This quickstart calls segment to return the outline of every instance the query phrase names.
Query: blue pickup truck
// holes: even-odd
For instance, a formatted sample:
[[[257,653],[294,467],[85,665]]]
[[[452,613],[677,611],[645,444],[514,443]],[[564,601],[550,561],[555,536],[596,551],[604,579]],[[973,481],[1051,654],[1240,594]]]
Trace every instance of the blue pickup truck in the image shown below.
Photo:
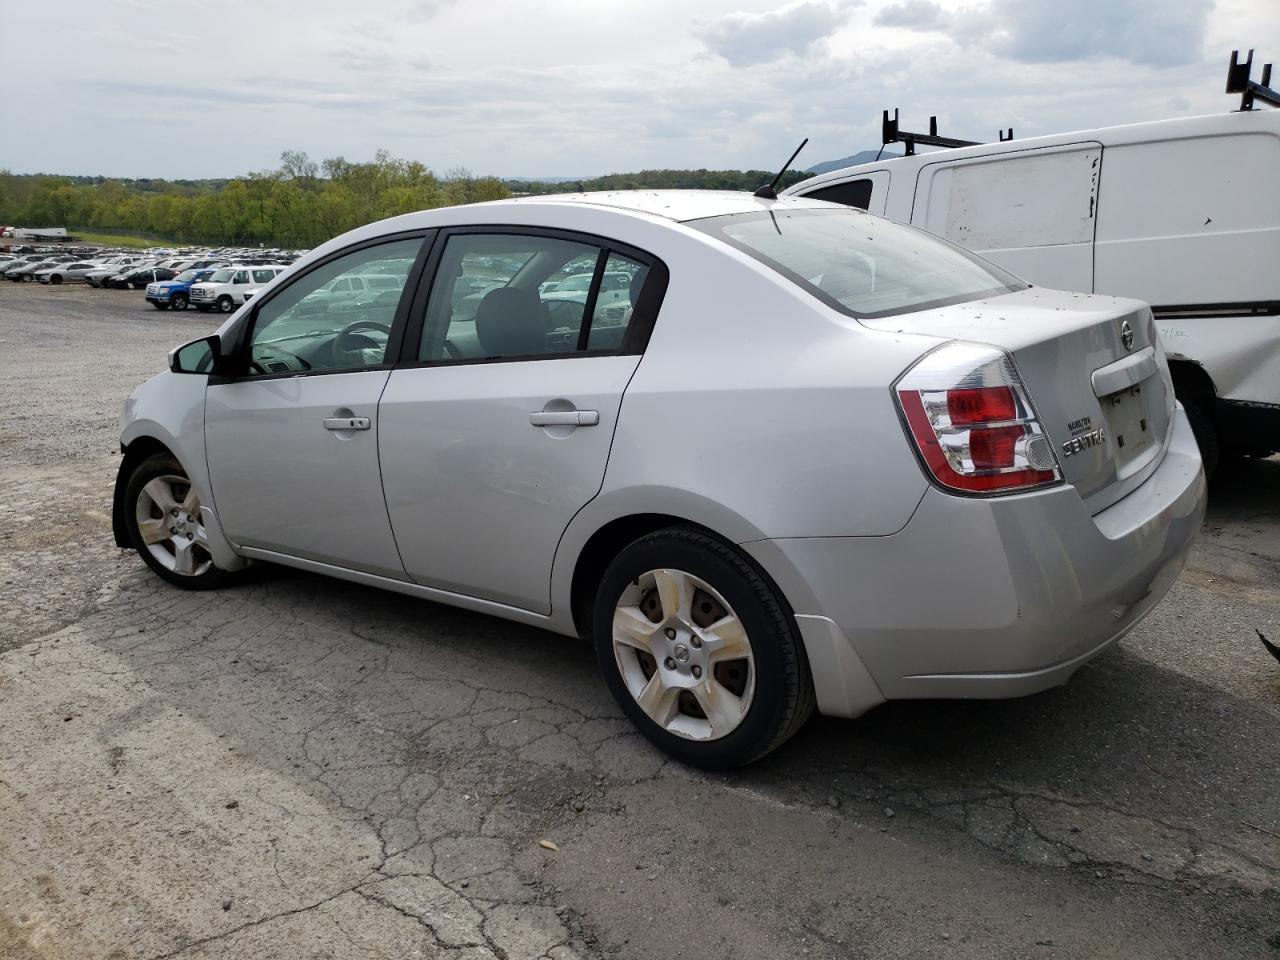
[[[147,284],[145,299],[159,310],[166,310],[171,307],[176,310],[184,310],[188,308],[190,287],[195,283],[205,279],[215,272],[214,268],[189,269],[168,281]]]

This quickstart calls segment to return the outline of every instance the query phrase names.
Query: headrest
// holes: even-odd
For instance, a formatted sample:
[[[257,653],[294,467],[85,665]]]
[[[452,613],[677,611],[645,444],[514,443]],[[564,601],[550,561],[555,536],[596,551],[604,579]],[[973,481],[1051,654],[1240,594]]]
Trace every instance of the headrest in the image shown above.
[[[510,287],[501,287],[488,291],[480,302],[475,315],[476,333],[487,356],[514,356],[545,353],[547,349],[548,312],[536,292]]]
[[[631,277],[628,293],[630,304],[634,310],[637,305],[640,294],[649,271],[647,267],[641,267]]]

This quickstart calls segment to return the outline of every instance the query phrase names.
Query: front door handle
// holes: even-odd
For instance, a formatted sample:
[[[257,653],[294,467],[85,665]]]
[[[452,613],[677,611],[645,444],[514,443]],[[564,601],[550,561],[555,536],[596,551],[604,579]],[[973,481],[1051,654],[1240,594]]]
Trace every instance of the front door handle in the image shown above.
[[[336,417],[334,418],[325,418],[322,422],[325,429],[335,431],[347,431],[366,430],[370,429],[370,417]]]
[[[598,411],[588,410],[548,411],[544,410],[534,412],[530,414],[529,420],[532,425],[541,427],[550,426],[593,426],[599,424],[600,418]]]

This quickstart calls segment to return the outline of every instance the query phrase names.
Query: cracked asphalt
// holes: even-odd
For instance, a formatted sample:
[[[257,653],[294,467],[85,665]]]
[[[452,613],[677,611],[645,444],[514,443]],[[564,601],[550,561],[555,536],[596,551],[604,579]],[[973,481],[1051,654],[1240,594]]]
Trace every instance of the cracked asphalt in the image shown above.
[[[1173,593],[1136,631],[1058,690],[1014,702],[897,702],[855,721],[817,719],[781,751],[734,775],[708,775],[667,761],[633,733],[607,694],[586,644],[402,596],[278,568],[260,567],[237,588],[197,595],[170,588],[110,541],[109,515],[119,404],[132,387],[163,366],[166,349],[217,326],[207,315],[153,312],[137,293],[0,284],[0,958],[553,958],[1247,958],[1280,956],[1280,671],[1254,631],[1280,641],[1280,460],[1244,462],[1219,475],[1203,535]]]

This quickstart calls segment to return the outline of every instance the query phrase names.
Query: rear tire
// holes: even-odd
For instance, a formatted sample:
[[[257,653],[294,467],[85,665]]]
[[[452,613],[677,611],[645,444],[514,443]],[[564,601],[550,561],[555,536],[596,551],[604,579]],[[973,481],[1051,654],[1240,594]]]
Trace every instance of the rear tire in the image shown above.
[[[127,483],[124,502],[125,522],[130,540],[145,563],[161,578],[184,589],[201,590],[219,587],[227,583],[233,575],[214,566],[212,556],[204,544],[204,528],[199,522],[199,502],[183,468],[171,455],[160,453],[147,458],[135,468]]]
[[[812,678],[793,615],[775,586],[741,553],[729,544],[694,529],[672,527],[641,537],[622,550],[605,571],[594,601],[591,623],[598,662],[613,696],[643,735],[666,752],[694,766],[723,769],[745,765],[777,748],[798,731],[815,710]]]

